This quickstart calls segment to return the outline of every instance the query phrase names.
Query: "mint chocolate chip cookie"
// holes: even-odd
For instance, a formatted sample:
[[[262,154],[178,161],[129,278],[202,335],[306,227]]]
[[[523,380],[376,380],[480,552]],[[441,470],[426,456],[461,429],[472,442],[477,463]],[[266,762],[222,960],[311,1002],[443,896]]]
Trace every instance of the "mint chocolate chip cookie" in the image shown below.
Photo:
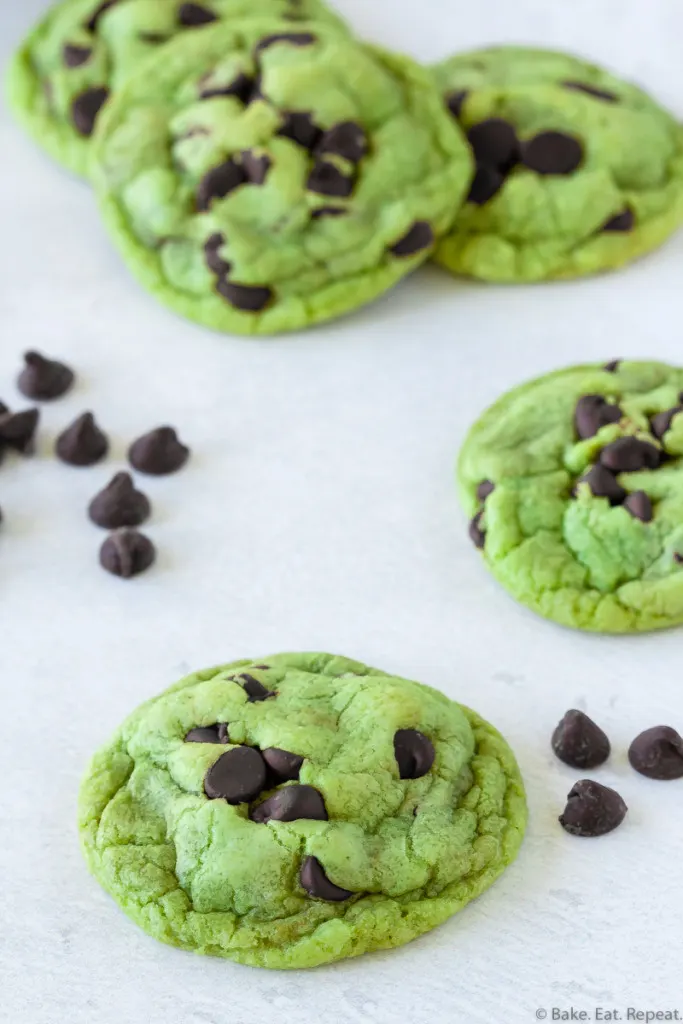
[[[110,96],[149,54],[180,33],[201,28],[217,21],[252,16],[281,18],[285,30],[295,30],[297,20],[313,18],[345,31],[343,24],[320,0],[202,0],[198,3],[168,0],[66,0],[53,7],[29,35],[15,56],[8,81],[8,97],[17,117],[39,144],[63,165],[80,175],[88,174],[90,142],[101,109]]]
[[[659,246],[683,221],[683,132],[675,119],[640,89],[587,62],[565,54],[506,46],[455,56],[435,68],[435,78],[454,120],[466,131],[478,166],[467,200],[452,229],[437,248],[436,261],[454,273],[502,283],[573,277],[616,268]]]
[[[183,948],[268,968],[308,967],[403,944],[440,924],[489,887],[517,855],[526,824],[526,804],[520,772],[508,745],[489,724],[434,689],[329,654],[288,654],[254,662],[243,661],[192,675],[138,709],[94,758],[82,784],[79,828],[90,870],[132,919],[153,937]]]
[[[562,370],[520,386],[497,401],[472,428],[460,454],[458,474],[462,503],[471,518],[469,535],[497,579],[522,603],[562,625],[599,632],[626,633],[659,629],[683,623],[683,371],[653,362],[616,362],[601,366],[580,366]]]

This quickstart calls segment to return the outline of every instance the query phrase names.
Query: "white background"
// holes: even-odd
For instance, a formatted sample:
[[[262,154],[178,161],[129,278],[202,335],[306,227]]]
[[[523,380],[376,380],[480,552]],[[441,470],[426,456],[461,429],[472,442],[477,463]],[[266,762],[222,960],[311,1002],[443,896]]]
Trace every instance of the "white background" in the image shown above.
[[[660,722],[683,728],[682,632],[618,639],[564,631],[519,608],[488,576],[471,544],[451,485],[454,456],[472,419],[502,391],[525,378],[569,363],[629,356],[681,361],[683,235],[640,264],[613,276],[569,284],[500,288],[455,281],[429,267],[380,302],[334,325],[296,337],[260,342],[217,336],[173,317],[137,288],[110,249],[87,188],[49,163],[1,111],[0,125],[0,398],[20,405],[12,384],[22,350],[34,346],[69,360],[81,375],[77,392],[45,410],[39,456],[30,462],[7,461],[0,472],[0,502],[6,517],[0,536],[0,1020],[9,1024],[261,1024],[441,1022],[525,1024],[542,1008],[581,1009],[683,1009],[680,975],[683,841],[682,784],[649,782],[630,771],[624,752],[637,731]],[[192,669],[243,656],[261,657],[285,649],[322,649],[346,654],[441,688],[494,721],[516,749],[529,786],[530,831],[517,864],[482,899],[438,930],[405,948],[306,973],[262,972],[165,948],[134,927],[87,874],[79,853],[74,821],[78,783],[88,758],[133,707]],[[339,0],[338,7],[369,37],[428,61],[469,46],[510,40],[574,48],[638,79],[683,115],[683,10],[678,0],[384,0]],[[139,432],[165,422],[176,424],[195,453],[191,465],[175,478],[147,483],[156,512],[148,530],[161,551],[158,568],[132,583],[110,578],[96,564],[101,533],[84,518],[87,501],[120,465],[125,446]],[[594,842],[566,836],[555,820],[577,775],[553,760],[548,736],[567,707],[585,708],[609,731],[616,753],[594,777],[619,788],[631,809],[623,828]],[[57,430],[90,407],[113,438],[113,457],[93,470],[75,470],[57,463],[49,453]],[[2,0],[0,39],[3,60],[45,3]]]

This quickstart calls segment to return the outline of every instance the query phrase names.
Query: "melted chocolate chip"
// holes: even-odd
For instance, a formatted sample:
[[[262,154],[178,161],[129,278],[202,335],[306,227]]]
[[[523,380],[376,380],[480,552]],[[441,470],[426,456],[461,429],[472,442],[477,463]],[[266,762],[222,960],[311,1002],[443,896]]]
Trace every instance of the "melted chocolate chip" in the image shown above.
[[[154,545],[146,536],[134,529],[122,529],[117,531],[105,540],[100,550],[100,563],[105,570],[112,574],[125,579],[134,577],[142,573],[152,566],[156,558],[156,551]]]
[[[345,198],[351,195],[354,187],[354,178],[344,173],[333,164],[322,160],[316,160],[307,182],[307,189],[314,193],[341,198]]]
[[[596,435],[603,426],[619,422],[623,415],[621,409],[616,405],[610,404],[602,395],[592,394],[583,396],[578,400],[575,410],[574,418],[575,428],[580,439],[587,439]]]
[[[74,382],[75,376],[72,370],[67,366],[59,361],[47,359],[35,351],[29,351],[24,356],[25,366],[18,378],[17,385],[22,394],[30,399],[46,401],[55,399],[62,396],[69,391]]]
[[[262,311],[272,302],[274,295],[271,288],[264,286],[257,286],[240,284],[221,278],[216,285],[216,290],[235,308],[241,311],[254,313]]]
[[[109,90],[105,87],[93,87],[78,95],[73,101],[71,109],[72,120],[76,129],[81,136],[88,137],[92,135],[99,112],[109,96]]]
[[[79,417],[64,431],[58,436],[55,451],[61,461],[74,466],[83,467],[94,465],[106,456],[109,448],[108,439],[97,424],[92,413],[86,412]]]
[[[288,138],[310,151],[314,150],[323,134],[321,130],[313,121],[310,113],[291,111],[284,114],[285,121],[277,132],[279,136]]]
[[[128,457],[132,466],[140,472],[150,475],[158,476],[171,474],[182,468],[188,460],[190,455],[190,449],[179,440],[177,433],[172,427],[165,426],[156,429],[137,439],[131,446],[128,453]]]
[[[363,127],[355,122],[349,121],[336,124],[324,133],[316,148],[317,154],[336,154],[352,163],[358,163],[368,153],[368,141]]]
[[[504,174],[517,162],[519,154],[519,145],[515,129],[512,124],[500,118],[490,118],[475,125],[469,129],[467,136],[474,153],[478,165],[497,168]]]
[[[40,414],[38,409],[30,409],[15,413],[7,412],[0,414],[0,447],[7,446],[27,456],[35,450],[35,435],[37,430]]]
[[[399,257],[408,257],[427,250],[434,246],[435,238],[433,230],[428,221],[416,221],[405,235],[390,247],[389,251]]]
[[[278,781],[293,781],[298,780],[304,757],[278,748],[267,748],[262,751],[262,756],[270,771]]]
[[[435,749],[429,738],[419,731],[412,729],[397,730],[394,739],[394,749],[401,779],[414,779],[422,777],[428,773],[435,759]]]
[[[617,359],[607,363],[603,368],[607,372],[613,373],[617,371],[622,361],[623,360]]]
[[[331,902],[341,902],[351,897],[353,893],[336,885],[329,880],[320,862],[317,858],[310,856],[304,860],[300,873],[300,881],[302,886],[312,897]]]
[[[248,702],[250,703],[263,701],[271,697],[275,697],[276,693],[267,689],[261,682],[247,672],[240,675],[240,681],[243,688],[248,697]]]
[[[190,730],[185,737],[185,742],[201,743],[224,744],[229,742],[228,731],[227,724],[221,723],[205,727],[197,727]]]
[[[271,820],[280,821],[293,821],[301,819],[328,820],[328,816],[323,798],[315,788],[307,785],[292,785],[279,790],[269,798],[251,811],[250,817],[253,821],[264,824]]]
[[[653,435],[661,440],[671,427],[674,417],[683,411],[683,405],[682,404],[657,414],[651,419],[651,428]]]
[[[266,781],[266,767],[258,750],[251,747],[241,746],[226,752],[209,768],[204,781],[204,789],[208,799],[224,799],[231,805],[249,802],[257,797],[263,789]]]
[[[495,196],[504,184],[505,176],[498,170],[492,167],[482,166],[477,167],[467,200],[477,205],[483,205]]]
[[[81,66],[89,60],[93,52],[91,47],[67,43],[64,45],[62,53],[64,65],[68,68],[73,68]]]
[[[607,735],[589,717],[579,710],[570,710],[564,716],[554,731],[552,738],[552,748],[557,757],[567,765],[581,770],[592,769],[604,763],[609,758],[611,747]]]
[[[574,137],[561,132],[553,131],[541,132],[521,146],[521,159],[526,167],[542,175],[567,175],[573,173],[580,165],[583,159],[583,148],[579,140]]]
[[[478,485],[476,493],[477,497],[480,502],[485,502],[488,497],[495,489],[495,485],[489,480],[484,480]]]
[[[301,32],[297,33],[283,33],[273,34],[262,38],[256,46],[256,53],[259,53],[272,46],[279,43],[287,43],[294,46],[303,47],[315,43],[317,39],[316,35],[306,32]]]
[[[150,502],[144,494],[136,489],[130,473],[122,472],[115,475],[107,486],[92,499],[88,511],[91,521],[101,527],[111,530],[123,527],[137,527],[148,519],[151,513]]]
[[[569,793],[566,807],[559,820],[563,828],[572,835],[583,837],[599,837],[612,831],[622,823],[627,812],[627,806],[619,794],[614,790],[591,780],[582,780],[575,785]]]
[[[651,779],[667,781],[683,778],[683,739],[675,729],[665,726],[657,726],[643,732],[634,740],[629,749],[629,760],[633,768],[641,774]]]
[[[612,92],[598,88],[594,86],[577,81],[564,81],[562,84],[566,89],[581,92],[594,98],[611,103],[616,103],[620,99]]]
[[[200,91],[200,98],[205,100],[217,97],[231,96],[236,98],[246,105],[250,100],[254,92],[255,80],[244,73],[239,73],[232,82],[225,86],[211,86],[210,82],[204,85]]]
[[[469,525],[469,537],[477,549],[484,549],[485,545],[485,532],[481,527],[481,523],[483,516],[483,509],[474,516]]]
[[[246,150],[241,153],[241,161],[248,183],[255,185],[262,185],[265,181],[268,172],[271,166],[271,160],[266,154],[257,155],[251,150]]]
[[[98,26],[98,23],[100,19],[105,13],[108,10],[116,4],[119,0],[104,0],[95,10],[90,19],[85,24],[86,29],[91,32],[95,32]]]
[[[627,208],[609,219],[602,226],[601,231],[605,233],[610,233],[629,232],[635,227],[635,216],[632,210]]]
[[[179,24],[185,27],[199,27],[217,21],[218,17],[214,12],[199,4],[189,2],[181,4],[178,11],[178,20]]]
[[[627,497],[627,492],[619,483],[613,473],[599,464],[594,466],[580,479],[579,483],[586,483],[595,497],[606,497],[612,506],[621,505]]]
[[[231,271],[231,264],[222,258],[219,254],[219,249],[225,244],[226,240],[223,234],[219,233],[212,234],[204,245],[204,251],[206,264],[212,272],[219,276],[225,276]]]
[[[624,503],[624,507],[633,517],[647,523],[653,520],[653,510],[652,503],[648,495],[644,491],[640,490],[630,494]]]
[[[201,180],[198,187],[196,197],[196,206],[198,211],[203,212],[209,210],[213,201],[217,199],[221,199],[246,182],[247,178],[243,167],[235,159],[231,158],[208,171]]]
[[[468,95],[468,90],[457,90],[446,95],[445,100],[447,107],[454,118],[459,119],[461,115],[463,105]]]
[[[634,437],[622,437],[608,445],[603,449],[600,455],[600,464],[614,473],[629,472],[635,472],[645,469],[656,469],[661,463],[661,454],[660,450],[648,442],[640,440]]]

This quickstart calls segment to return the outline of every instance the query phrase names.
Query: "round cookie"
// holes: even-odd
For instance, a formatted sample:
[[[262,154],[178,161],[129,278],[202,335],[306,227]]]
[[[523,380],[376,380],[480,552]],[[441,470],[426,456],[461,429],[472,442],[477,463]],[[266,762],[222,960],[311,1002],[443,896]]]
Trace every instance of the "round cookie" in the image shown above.
[[[429,73],[409,59],[366,46],[317,23],[300,23],[295,32],[283,32],[281,22],[246,21],[223,24],[178,38],[125,83],[103,113],[94,147],[93,175],[104,219],[130,270],[163,304],[213,329],[244,334],[270,334],[305,327],[355,309],[382,294],[429,256],[435,241],[453,222],[455,196],[464,196],[471,176],[471,157],[462,133],[444,109]]]
[[[488,723],[435,690],[330,654],[285,654],[259,662],[242,661],[192,675],[138,709],[91,762],[80,794],[80,830],[84,852],[93,874],[133,920],[155,938],[186,949],[268,968],[308,967],[403,944],[437,926],[489,887],[517,855],[526,825],[526,804],[520,772],[508,744]]]
[[[35,140],[65,167],[82,176],[88,173],[90,141],[101,108],[108,98],[143,60],[176,35],[190,29],[195,31],[217,20],[257,16],[281,18],[288,29],[296,28],[296,21],[308,19],[322,20],[342,31],[347,31],[340,18],[333,14],[321,0],[202,0],[190,3],[179,0],[65,0],[52,8],[31,32],[17,52],[9,70],[8,100],[18,119]]]
[[[617,362],[602,366],[579,366],[559,371],[518,387],[498,400],[471,429],[459,457],[458,477],[462,504],[471,517],[470,536],[496,578],[524,605],[563,625],[596,632],[627,633],[665,628],[683,622],[683,415],[683,370],[652,362]]]
[[[452,230],[437,247],[436,261],[454,273],[496,282],[522,282],[574,277],[616,268],[659,246],[683,222],[683,132],[677,121],[642,90],[595,66],[569,55],[517,47],[498,47],[453,57],[435,68],[436,80],[455,121],[467,132],[478,162],[469,197]]]

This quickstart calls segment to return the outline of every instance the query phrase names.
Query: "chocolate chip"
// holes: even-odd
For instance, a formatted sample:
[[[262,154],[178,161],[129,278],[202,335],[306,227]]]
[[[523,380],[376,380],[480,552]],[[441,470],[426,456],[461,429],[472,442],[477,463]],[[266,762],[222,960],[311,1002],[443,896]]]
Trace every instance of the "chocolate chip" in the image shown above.
[[[310,113],[293,111],[284,113],[284,122],[276,134],[281,137],[286,137],[310,151],[314,150],[322,135],[322,131],[313,121]]]
[[[312,897],[331,902],[341,902],[351,897],[353,893],[336,885],[329,880],[321,864],[317,858],[308,855],[304,861],[300,873],[300,881],[302,886]]]
[[[205,25],[218,20],[218,16],[210,10],[198,4],[189,2],[181,4],[178,13],[178,20],[179,24],[185,27],[196,27]]]
[[[606,102],[615,103],[620,99],[613,93],[578,81],[566,81],[561,84],[566,88],[584,93],[594,98],[602,100]]]
[[[680,405],[655,415],[651,420],[651,428],[653,435],[661,440],[671,427],[674,417],[683,411],[683,405]]]
[[[621,409],[616,405],[610,404],[602,395],[590,394],[581,397],[577,403],[574,416],[575,429],[580,439],[587,439],[596,435],[603,426],[614,423],[619,422],[623,415]]]
[[[604,371],[613,373],[617,371],[622,361],[623,360],[617,359],[607,363],[604,367],[603,366]]]
[[[489,167],[494,167],[505,173],[517,162],[519,153],[519,145],[515,129],[510,123],[500,118],[490,118],[471,127],[468,131],[467,136],[474,153],[477,163]]]
[[[351,195],[354,185],[354,178],[344,173],[333,164],[322,160],[316,160],[307,182],[307,189],[315,193],[337,197],[347,197]]]
[[[159,45],[169,40],[171,37],[162,33],[148,32],[140,32],[137,38],[141,41],[151,45]]]
[[[25,455],[31,454],[34,450],[35,444],[35,436],[39,420],[40,414],[38,409],[29,409],[16,413],[7,412],[0,415],[0,445],[5,445]]]
[[[219,276],[223,276],[229,273],[231,269],[231,264],[222,258],[219,254],[218,250],[225,244],[226,240],[224,235],[220,233],[216,233],[211,235],[204,245],[204,251],[206,264],[212,272]]]
[[[484,480],[478,485],[476,493],[477,497],[480,502],[485,502],[488,497],[495,489],[495,485],[489,480]]]
[[[272,301],[274,296],[272,290],[265,286],[256,286],[240,284],[221,278],[216,285],[216,289],[234,308],[246,312],[259,312],[266,308]]]
[[[615,475],[603,466],[599,464],[594,466],[580,479],[578,483],[586,483],[595,497],[606,497],[612,506],[621,505],[627,497],[627,491],[617,482]]]
[[[248,183],[255,185],[263,185],[271,165],[271,159],[266,155],[256,155],[252,150],[246,150],[241,153],[241,161]]]
[[[319,219],[330,216],[335,217],[346,215],[348,211],[344,208],[327,206],[323,207],[319,207],[311,212],[311,219]]]
[[[196,197],[196,206],[198,211],[203,212],[209,210],[213,201],[217,199],[221,199],[246,182],[247,178],[243,167],[231,157],[222,164],[215,167],[208,171],[201,180],[198,187]]]
[[[368,141],[363,127],[355,122],[349,121],[336,124],[324,133],[316,149],[317,154],[336,154],[352,163],[358,163],[368,153]]]
[[[607,735],[589,717],[579,710],[569,710],[564,716],[553,733],[551,743],[553,751],[559,759],[569,766],[580,769],[592,769],[604,763],[609,758],[611,747]]]
[[[122,578],[129,579],[142,573],[152,566],[156,558],[156,551],[154,545],[146,536],[134,529],[121,529],[110,535],[103,543],[100,550],[100,563],[104,569],[112,574]]]
[[[390,247],[389,251],[399,257],[408,257],[431,248],[435,241],[434,231],[428,221],[416,221],[405,235],[398,241]]]
[[[139,526],[149,518],[151,511],[150,502],[144,494],[136,489],[131,474],[124,472],[120,472],[114,476],[108,485],[92,499],[88,509],[90,520],[100,527],[112,530],[118,528]]]
[[[481,523],[483,516],[483,509],[474,516],[469,525],[469,536],[476,548],[481,549],[485,548],[485,532],[481,527]]]
[[[671,780],[683,778],[683,739],[675,729],[665,726],[657,726],[641,733],[630,746],[628,756],[632,767],[641,774],[651,779],[660,780]]]
[[[185,737],[185,742],[200,743],[209,743],[216,744],[229,742],[227,734],[227,726],[217,724],[216,725],[204,727],[197,727],[190,730]],[[221,728],[223,731],[223,738],[221,738]]]
[[[262,756],[272,774],[280,781],[291,781],[298,780],[304,757],[279,748],[267,748],[262,751]]]
[[[659,449],[648,442],[640,440],[634,437],[622,437],[606,446],[600,454],[600,463],[614,473],[627,472],[635,472],[645,469],[656,469],[661,463],[661,453]]]
[[[91,47],[75,45],[68,43],[64,45],[62,53],[64,65],[69,68],[73,68],[81,66],[89,60],[93,52]]]
[[[266,780],[266,766],[258,750],[251,747],[241,746],[224,753],[207,771],[204,782],[204,789],[208,799],[224,799],[231,805],[249,802],[257,797],[264,788]]]
[[[394,738],[394,749],[401,779],[415,779],[425,776],[432,766],[435,758],[434,746],[427,736],[414,729],[405,729],[396,731]]]
[[[629,232],[635,227],[635,216],[632,210],[626,209],[607,220],[602,226],[601,231],[606,233],[621,232]]]
[[[276,693],[267,689],[261,682],[247,672],[240,675],[240,681],[243,688],[247,694],[249,703],[258,702],[276,696]]]
[[[450,113],[457,119],[461,117],[462,108],[466,99],[469,94],[468,90],[458,90],[446,95],[445,100]]]
[[[469,193],[467,197],[467,201],[479,205],[483,205],[495,196],[501,188],[505,180],[505,176],[495,168],[481,165],[477,169]]]
[[[209,84],[200,90],[200,98],[204,100],[217,97],[232,96],[238,99],[246,105],[250,100],[254,92],[255,80],[244,73],[239,73],[231,83],[226,86],[212,86]]]
[[[63,462],[75,466],[83,467],[93,465],[101,460],[108,453],[109,443],[107,437],[99,428],[92,413],[88,412],[78,417],[58,438],[56,444],[56,454]]]
[[[72,370],[64,364],[58,361],[48,359],[34,351],[29,351],[24,355],[25,366],[18,378],[17,385],[22,394],[31,400],[52,400],[62,396],[69,391],[74,382],[75,376]]]
[[[104,2],[100,3],[89,20],[85,23],[85,27],[88,31],[93,32],[97,29],[99,20],[104,14],[108,10],[116,4],[119,0],[104,0]]]
[[[269,798],[251,811],[250,817],[253,821],[264,824],[271,820],[288,822],[301,819],[328,820],[328,816],[323,798],[315,788],[307,785],[292,785],[279,790]]]
[[[683,554],[676,552],[674,552],[673,557],[674,562],[678,564],[682,564],[683,562]]]
[[[136,440],[131,446],[128,453],[128,459],[134,468],[143,473],[156,476],[171,474],[182,468],[188,460],[190,455],[190,449],[179,440],[177,433],[172,427],[164,426],[149,432]]]
[[[73,123],[78,133],[85,137],[92,136],[98,114],[109,96],[109,90],[105,87],[92,87],[79,95],[73,100],[71,111]]]
[[[648,495],[644,491],[640,490],[630,494],[624,503],[624,508],[634,517],[646,523],[652,521],[653,517],[653,510],[652,503]]]
[[[563,828],[572,835],[583,837],[598,837],[611,832],[621,824],[627,812],[627,806],[619,794],[614,790],[591,780],[581,780],[574,786],[568,795],[567,805],[559,820]]]
[[[298,33],[283,33],[273,34],[262,38],[256,46],[255,51],[257,53],[261,52],[273,45],[280,43],[287,43],[298,47],[302,47],[313,44],[317,38],[314,34],[304,32]]]
[[[542,175],[568,175],[575,171],[581,164],[583,157],[583,148],[579,140],[574,137],[561,132],[553,131],[546,131],[539,134],[522,144],[521,151],[522,161],[526,167]]]

